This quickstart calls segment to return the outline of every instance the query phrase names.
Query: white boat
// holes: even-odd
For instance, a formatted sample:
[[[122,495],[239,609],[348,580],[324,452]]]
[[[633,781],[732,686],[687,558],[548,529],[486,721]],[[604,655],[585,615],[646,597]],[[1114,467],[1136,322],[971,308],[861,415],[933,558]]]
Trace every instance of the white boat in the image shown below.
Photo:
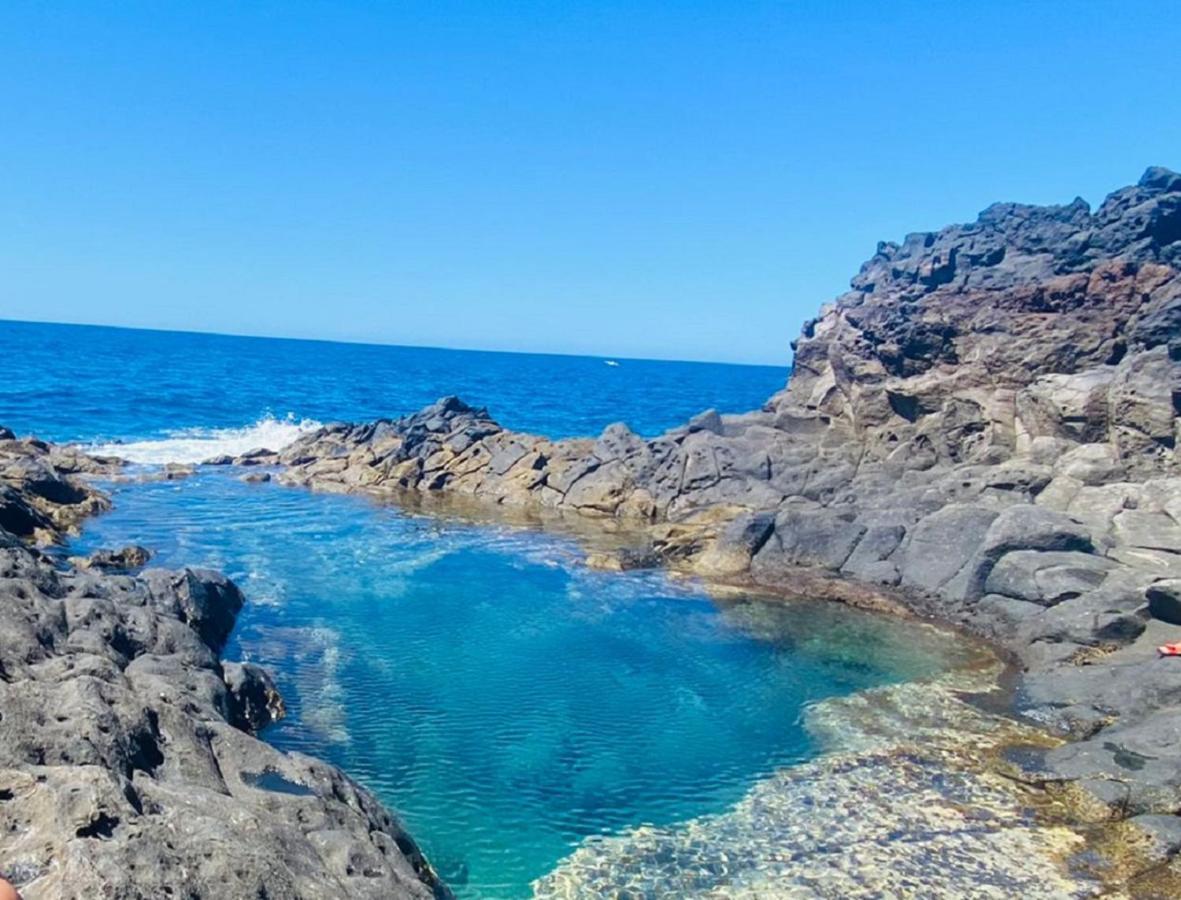
[[[604,360],[605,365],[613,367],[618,367],[619,363],[614,360]]]

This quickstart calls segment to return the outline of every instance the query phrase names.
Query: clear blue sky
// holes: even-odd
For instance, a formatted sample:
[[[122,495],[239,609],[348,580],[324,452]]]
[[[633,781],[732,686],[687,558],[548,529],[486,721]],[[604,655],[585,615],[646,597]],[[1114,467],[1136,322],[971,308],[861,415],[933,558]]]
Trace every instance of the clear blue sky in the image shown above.
[[[0,12],[0,317],[480,348],[785,363],[800,323],[841,290],[879,240],[971,218],[993,199],[1065,203],[1079,193],[1093,204],[1153,163],[1181,167],[1181,12],[1175,2],[1116,2],[576,3],[4,2]]]

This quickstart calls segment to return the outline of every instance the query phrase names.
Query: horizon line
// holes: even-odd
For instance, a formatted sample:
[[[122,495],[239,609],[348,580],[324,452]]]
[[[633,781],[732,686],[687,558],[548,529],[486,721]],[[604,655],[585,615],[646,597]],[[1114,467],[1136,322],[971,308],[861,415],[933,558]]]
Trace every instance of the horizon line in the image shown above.
[[[651,357],[624,356],[593,353],[572,353],[556,351],[497,349],[388,342],[337,337],[328,338],[266,334],[254,334],[235,332],[115,324],[90,322],[37,320],[0,317],[0,324],[31,325],[110,329],[124,331],[139,331],[164,334],[193,335],[245,339],[291,341],[370,347],[382,347],[417,350],[435,350],[453,352],[565,357],[582,359],[621,360],[632,362],[657,362],[736,366],[759,368],[792,369],[791,361],[778,363]]]

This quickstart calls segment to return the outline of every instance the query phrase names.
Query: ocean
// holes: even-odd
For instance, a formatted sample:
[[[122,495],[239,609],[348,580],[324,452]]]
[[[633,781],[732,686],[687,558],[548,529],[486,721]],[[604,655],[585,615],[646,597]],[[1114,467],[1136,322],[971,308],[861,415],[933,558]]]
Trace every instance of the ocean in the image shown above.
[[[226,468],[204,468],[188,479],[109,483],[115,509],[89,523],[69,554],[139,542],[154,552],[154,564],[216,566],[238,581],[249,599],[225,655],[263,663],[274,672],[291,714],[263,735],[281,748],[312,753],[340,765],[396,811],[460,898],[517,898],[587,839],[648,825],[665,825],[722,812],[775,769],[811,758],[821,751],[806,728],[806,711],[814,703],[871,687],[931,675],[950,665],[954,646],[867,614],[823,604],[767,602],[755,596],[713,601],[700,585],[655,572],[603,573],[585,567],[580,545],[569,536],[513,526],[424,517],[356,497],[315,494],[274,484],[246,484]],[[709,407],[731,413],[757,407],[784,384],[786,368],[491,353],[0,322],[0,333],[13,363],[0,390],[0,423],[16,431],[118,453],[137,463],[133,471],[284,443],[321,422],[396,417],[450,393],[485,407],[505,426],[558,437],[596,434],[616,420],[652,436]]]

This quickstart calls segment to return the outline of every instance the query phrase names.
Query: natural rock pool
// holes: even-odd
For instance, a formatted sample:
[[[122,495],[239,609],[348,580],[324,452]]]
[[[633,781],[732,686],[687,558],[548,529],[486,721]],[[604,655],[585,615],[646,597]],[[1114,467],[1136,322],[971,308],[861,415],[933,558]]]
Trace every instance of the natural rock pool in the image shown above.
[[[204,469],[190,479],[113,484],[115,510],[92,521],[69,551],[77,554],[137,541],[155,551],[155,566],[208,565],[236,578],[249,599],[225,657],[250,659],[271,668],[288,703],[289,717],[264,735],[280,747],[314,753],[340,765],[398,812],[446,881],[461,898],[520,897],[593,836],[622,833],[641,825],[666,826],[724,813],[778,769],[814,758],[821,747],[804,725],[804,712],[817,702],[874,687],[932,676],[962,663],[969,650],[942,632],[821,603],[760,602],[756,597],[713,602],[700,587],[651,572],[601,573],[585,568],[577,543],[554,534],[412,516],[353,497],[313,494],[272,484],[245,484],[228,470]]]

